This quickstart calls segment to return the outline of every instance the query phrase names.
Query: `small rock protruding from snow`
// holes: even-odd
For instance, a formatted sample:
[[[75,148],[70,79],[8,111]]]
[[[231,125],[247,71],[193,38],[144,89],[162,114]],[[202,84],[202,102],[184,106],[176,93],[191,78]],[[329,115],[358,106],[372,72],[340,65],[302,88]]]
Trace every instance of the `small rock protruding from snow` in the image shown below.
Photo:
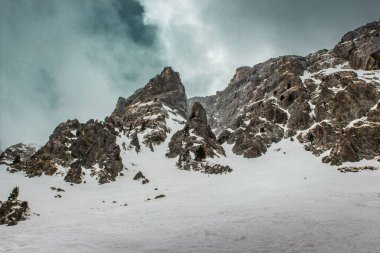
[[[144,184],[149,183],[149,180],[145,177],[141,171],[140,171],[134,176],[133,180],[140,181],[141,179],[141,183]]]
[[[19,193],[19,188],[15,187],[6,201],[0,201],[0,225],[6,224],[7,226],[17,225],[19,221],[25,220],[27,215],[28,217],[29,215],[29,206],[27,201],[22,201],[18,199]]]

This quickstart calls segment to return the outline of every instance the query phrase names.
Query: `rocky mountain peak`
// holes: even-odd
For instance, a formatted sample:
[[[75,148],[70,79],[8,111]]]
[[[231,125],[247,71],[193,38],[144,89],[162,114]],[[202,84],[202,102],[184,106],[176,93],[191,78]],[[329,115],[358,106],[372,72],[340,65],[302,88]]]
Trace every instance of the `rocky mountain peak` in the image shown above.
[[[146,86],[138,90],[127,99],[119,98],[116,108],[110,117],[106,117],[105,122],[92,119],[85,123],[80,123],[77,119],[69,120],[58,125],[50,136],[48,142],[38,150],[19,144],[8,149],[2,155],[0,162],[10,165],[12,171],[25,171],[28,177],[44,175],[61,174],[67,182],[76,183],[83,183],[86,175],[97,178],[100,184],[114,181],[124,168],[122,162],[121,151],[125,152],[128,142],[120,146],[118,142],[120,138],[128,139],[131,145],[139,152],[141,142],[154,151],[154,146],[162,143],[167,138],[167,134],[172,131],[167,122],[169,118],[176,118],[176,124],[184,124],[187,108],[187,100],[184,87],[181,81],[179,74],[167,66],[160,74],[150,80]]]
[[[172,68],[173,67],[165,67],[161,73],[160,76],[164,79],[166,83],[170,83],[173,79],[176,83],[180,83],[181,82],[180,78],[179,73],[174,71]]]
[[[233,77],[230,82],[231,83],[236,83],[244,78],[252,69],[251,67],[247,66],[244,66],[237,68]]]
[[[0,164],[2,164],[13,165],[25,160],[32,156],[37,150],[39,146],[32,144],[27,144],[19,143],[6,148],[0,155]]]
[[[374,21],[376,22],[369,23],[345,34],[342,38],[340,42],[334,47],[333,51],[337,56],[349,61],[350,65],[355,69],[373,70],[380,69],[380,21]]]
[[[190,122],[193,121],[199,122],[199,124],[207,124],[207,118],[206,111],[201,104],[202,103],[196,102],[195,102],[192,107],[191,114],[190,113],[189,120]]]
[[[181,81],[179,74],[170,67],[165,67],[162,72],[153,78],[142,88],[136,91],[133,95],[128,98],[119,98],[116,107],[111,116],[106,118],[106,122],[113,124],[127,135],[133,137],[132,145],[136,148],[137,152],[140,148],[140,140],[153,151],[155,145],[159,145],[166,139],[167,135],[171,130],[166,121],[169,117],[169,112],[178,116],[184,121],[187,114],[187,99],[184,86]],[[140,133],[140,137],[136,136]]]
[[[161,102],[169,106],[173,109],[175,109],[184,117],[186,117],[187,111],[187,99],[185,91],[185,88],[182,83],[179,73],[174,71],[171,67],[165,67],[161,73],[157,75],[153,78],[149,80],[148,84],[142,88],[137,90],[134,94],[127,99],[120,97],[118,101],[115,109],[111,117],[118,118],[122,117],[125,112],[125,109],[129,106],[138,103]]]

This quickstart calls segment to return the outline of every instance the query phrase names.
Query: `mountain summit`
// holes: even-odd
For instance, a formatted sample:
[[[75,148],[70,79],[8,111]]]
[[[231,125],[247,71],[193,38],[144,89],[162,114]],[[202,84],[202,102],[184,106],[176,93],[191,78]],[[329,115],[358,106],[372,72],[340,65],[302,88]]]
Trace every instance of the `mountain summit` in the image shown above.
[[[127,99],[120,97],[118,101],[115,109],[111,116],[114,119],[120,118],[124,113],[126,108],[131,105],[137,103],[143,103],[159,101],[178,110],[184,118],[186,117],[187,107],[187,99],[184,86],[181,81],[179,73],[174,71],[171,67],[165,67],[161,73],[155,77],[150,80],[146,86],[141,89],[139,89],[131,96]]]

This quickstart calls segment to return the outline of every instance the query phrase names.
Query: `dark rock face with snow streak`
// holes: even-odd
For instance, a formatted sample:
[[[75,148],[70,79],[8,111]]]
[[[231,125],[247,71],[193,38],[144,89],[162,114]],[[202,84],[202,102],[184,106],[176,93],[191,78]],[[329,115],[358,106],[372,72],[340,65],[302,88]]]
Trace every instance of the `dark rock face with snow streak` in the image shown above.
[[[183,129],[175,133],[172,137],[169,143],[169,151],[166,155],[170,158],[173,158],[179,156],[177,164],[180,169],[202,171],[206,173],[215,174],[226,172],[230,172],[231,170],[228,166],[224,166],[219,164],[212,164],[204,160],[207,158],[211,158],[225,156],[225,152],[222,146],[217,141],[215,136],[207,122],[206,112],[200,103],[197,102],[193,104],[188,120]]]
[[[380,162],[380,101],[375,106],[368,111],[363,117],[350,123],[350,125],[343,129],[337,144],[334,145],[331,151],[330,156],[326,159],[331,159],[331,164],[340,164],[345,161],[357,162],[362,159],[376,159]]]
[[[129,99],[119,98],[115,109],[111,115],[106,121],[110,122],[121,129],[127,136],[133,136],[133,141],[131,144],[138,150],[141,142],[154,151],[154,146],[160,144],[167,138],[167,134],[172,130],[167,126],[166,121],[169,111],[181,117],[186,118],[187,110],[187,99],[184,86],[181,81],[179,74],[169,67],[165,67],[161,74],[150,80],[148,84],[143,88],[136,91]],[[141,141],[138,136],[139,132],[143,136]]]
[[[178,110],[184,118],[187,114],[187,99],[184,87],[182,83],[178,72],[173,71],[172,67],[166,67],[160,74],[150,80],[146,86],[141,89],[137,90],[134,94],[127,99],[120,97],[117,103],[116,107],[111,116],[114,121],[128,126],[128,121],[129,120],[125,119],[126,111],[129,107],[131,105],[138,103],[160,102]]]
[[[226,155],[224,150],[217,141],[215,136],[207,122],[206,112],[200,103],[194,103],[192,107],[191,113],[186,124],[183,129],[174,134],[169,144],[169,151],[167,155],[169,157],[175,157],[181,154],[185,153],[186,149],[194,153],[198,147],[202,147],[205,153],[205,157],[210,157],[212,158],[216,155]]]
[[[342,38],[340,42],[336,45],[333,51],[337,56],[349,61],[350,65],[355,69],[373,70],[380,69],[380,20],[368,24],[358,28],[345,34]]]
[[[300,78],[307,66],[306,60],[302,57],[294,56],[279,57],[257,65],[252,68],[246,67],[237,69],[236,73],[225,90],[217,93],[213,98],[207,98],[203,101],[209,116],[212,128],[216,128],[217,133],[223,133],[223,140],[234,145],[233,149],[234,153],[250,158],[256,157],[266,152],[271,143],[279,141],[286,136],[293,135],[296,130],[305,129],[311,125],[313,121],[310,112],[310,107],[308,103],[308,93]],[[208,104],[207,101],[212,101],[212,104]]]
[[[331,150],[330,156],[324,158],[324,161],[334,164],[340,164],[345,161],[358,161],[364,158],[369,159],[376,158],[379,154],[377,150],[378,144],[374,143],[366,148],[366,152],[361,154],[362,147],[355,148],[354,142],[347,143],[348,136],[356,140],[371,138],[368,143],[372,140],[377,140],[376,136],[371,137],[365,133],[367,127],[374,128],[379,128],[379,118],[367,116],[374,115],[376,110],[376,105],[380,99],[380,86],[376,79],[361,79],[355,72],[343,70],[332,74],[322,75],[318,90],[313,95],[314,99],[311,103],[315,104],[315,112],[316,124],[306,131],[303,132],[298,135],[300,142],[305,144],[305,148],[312,151],[314,154],[319,155],[326,151]]]
[[[117,116],[111,115],[111,117],[105,120],[115,125],[126,135],[132,137],[130,144],[135,146],[136,151],[139,151],[142,144],[148,147],[154,152],[154,146],[161,144],[167,138],[167,134],[171,132],[171,129],[166,125],[166,120],[169,116],[168,113],[169,107],[165,108],[165,105],[158,101],[151,101],[146,103],[137,102],[128,106],[123,109],[123,119],[122,124]]]
[[[45,175],[61,174],[65,175],[65,180],[69,182],[76,183],[82,182],[82,178],[86,172],[97,176],[99,183],[105,183],[113,180],[123,168],[121,161],[119,148],[116,144],[116,133],[113,126],[102,122],[91,120],[86,123],[82,124],[75,120],[69,120],[59,125],[50,137],[48,142],[29,158],[13,166],[14,169],[26,172],[29,177]]]
[[[37,150],[37,147],[33,145],[27,145],[22,143],[18,143],[18,144],[13,145],[4,150],[0,155],[0,164],[4,164],[9,165],[15,164],[25,160],[32,156]]]

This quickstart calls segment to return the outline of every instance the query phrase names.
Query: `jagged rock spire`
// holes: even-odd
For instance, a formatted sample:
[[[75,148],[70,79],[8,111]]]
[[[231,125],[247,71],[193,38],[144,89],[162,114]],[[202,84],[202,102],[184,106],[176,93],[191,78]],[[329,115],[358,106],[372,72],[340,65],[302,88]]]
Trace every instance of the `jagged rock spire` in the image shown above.
[[[175,109],[184,117],[186,117],[187,111],[187,99],[184,86],[181,81],[179,73],[174,71],[171,67],[165,67],[161,73],[150,80],[146,86],[136,91],[133,95],[126,99],[121,96],[118,101],[115,109],[111,116],[114,120],[122,118],[125,112],[127,107],[136,103],[145,103],[149,102],[160,101],[166,104]]]
[[[195,154],[196,147],[201,146],[204,148],[205,154],[208,157],[214,157],[214,155],[225,155],[224,150],[217,141],[215,136],[207,122],[206,111],[200,103],[196,102],[193,106],[188,120],[186,124],[183,129],[174,134],[169,144],[169,153],[166,155],[169,157],[175,157],[183,153],[188,149]]]
[[[216,156],[226,155],[223,148],[217,141],[215,136],[207,122],[206,111],[199,102],[194,103],[188,120],[183,129],[174,134],[169,144],[169,151],[166,156],[172,158],[179,156],[177,166],[182,169],[189,170],[200,170],[209,173],[215,173],[230,172],[231,170],[228,166],[224,166],[219,164],[211,164],[204,161],[207,158],[213,158]]]
[[[136,91],[133,95],[126,99],[121,97],[118,101],[116,107],[111,116],[106,118],[106,120],[125,132],[129,136],[134,136],[132,145],[136,146],[136,150],[140,150],[140,140],[136,137],[137,133],[142,133],[143,143],[153,151],[154,145],[158,145],[164,141],[171,130],[167,125],[165,120],[169,118],[168,111],[181,116],[185,120],[187,113],[187,98],[185,93],[185,89],[181,81],[179,74],[170,67],[166,67],[160,74],[151,79],[146,86]],[[165,109],[165,106],[170,107]]]

